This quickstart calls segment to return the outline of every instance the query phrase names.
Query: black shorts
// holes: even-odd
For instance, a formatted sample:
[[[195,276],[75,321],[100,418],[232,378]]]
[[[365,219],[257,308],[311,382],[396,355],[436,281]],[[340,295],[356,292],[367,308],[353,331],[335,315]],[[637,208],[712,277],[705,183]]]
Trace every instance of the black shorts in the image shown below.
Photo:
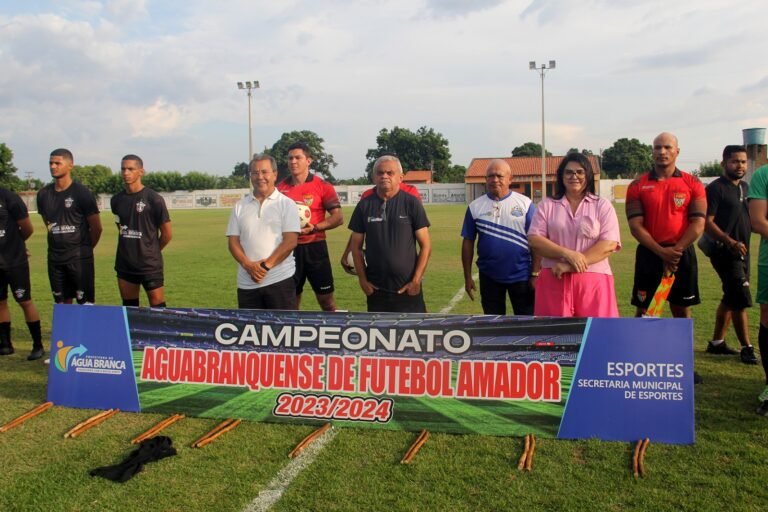
[[[515,315],[523,315],[532,316],[534,313],[535,293],[528,280],[512,283],[501,283],[494,281],[482,273],[479,273],[479,280],[481,302],[484,314],[506,315],[506,296],[509,296],[513,311]]]
[[[23,263],[25,264],[6,269],[0,269],[0,301],[7,301],[8,293],[8,288],[10,288],[17,303],[19,303],[31,300],[31,289],[29,267],[27,262]]]
[[[721,300],[723,304],[732,310],[738,311],[752,306],[752,299],[749,284],[750,273],[749,264],[749,253],[742,259],[733,255],[731,252],[725,249],[715,251],[710,260],[722,283],[723,296]]]
[[[296,296],[294,282],[290,277],[268,286],[252,289],[247,289],[237,288],[238,309],[244,309],[292,310],[296,310]]]
[[[663,261],[655,254],[644,246],[638,245],[636,255],[634,281],[631,304],[642,309],[647,309],[660,282],[663,274]],[[691,245],[684,251],[675,274],[675,280],[667,300],[672,305],[683,307],[692,306],[700,303],[700,297],[698,283],[697,261],[694,247]]]
[[[295,282],[296,294],[299,295],[303,292],[304,284],[308,280],[314,292],[319,295],[331,294],[334,290],[334,286],[332,270],[326,241],[320,241],[311,243],[298,245],[294,250],[294,255],[296,268],[295,273],[293,278]]]
[[[417,295],[412,296],[405,293],[399,294],[395,292],[385,291],[380,289],[375,291],[369,296],[367,296],[367,304],[368,312],[384,312],[407,313],[426,313],[426,308],[423,296],[423,290]]]
[[[54,300],[57,304],[69,299],[74,299],[80,304],[95,302],[95,279],[94,262],[93,258],[77,259],[67,264],[55,264],[48,261],[48,274]]]
[[[135,274],[117,271],[117,276],[118,278],[133,284],[141,285],[146,291],[150,291],[164,287],[164,276],[162,272],[150,274]]]

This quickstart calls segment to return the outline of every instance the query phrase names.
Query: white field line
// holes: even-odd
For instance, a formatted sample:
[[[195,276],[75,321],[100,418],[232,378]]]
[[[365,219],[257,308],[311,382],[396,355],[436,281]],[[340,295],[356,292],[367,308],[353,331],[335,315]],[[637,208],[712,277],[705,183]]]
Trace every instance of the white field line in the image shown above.
[[[440,314],[446,314],[450,313],[453,309],[463,298],[465,294],[464,286],[462,286],[453,297],[446,306],[439,311]],[[472,277],[473,280],[477,280],[480,274],[476,273]],[[477,291],[479,294],[479,289]]]
[[[248,506],[247,505],[243,512],[266,512],[279,500],[285,491],[292,482],[301,472],[312,464],[322,449],[336,436],[336,430],[331,428],[307,447],[300,455],[293,459],[284,467],[277,474]]]
[[[330,429],[313,443],[297,457],[293,459],[284,467],[278,473],[249,505],[245,508],[243,512],[267,512],[281,497],[293,480],[305,469],[311,465],[324,447],[335,437],[336,433],[335,429]],[[462,286],[445,307],[440,310],[440,314],[448,314],[463,298],[466,292]],[[477,272],[472,278],[476,280],[478,276]]]

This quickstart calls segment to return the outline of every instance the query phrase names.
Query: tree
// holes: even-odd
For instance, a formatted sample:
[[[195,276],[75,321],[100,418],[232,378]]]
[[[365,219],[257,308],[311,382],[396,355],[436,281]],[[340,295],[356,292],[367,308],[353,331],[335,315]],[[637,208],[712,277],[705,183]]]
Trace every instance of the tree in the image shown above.
[[[512,150],[512,157],[536,156],[540,157],[542,153],[542,145],[534,142],[527,142],[522,145],[517,147]],[[552,156],[552,152],[546,151],[546,156]]]
[[[464,183],[464,178],[466,174],[467,168],[462,165],[452,165],[444,174],[440,176],[439,183]]]
[[[248,163],[244,162],[238,162],[234,167],[232,172],[231,177],[236,178],[240,177],[247,179],[249,178],[249,172]]]
[[[441,134],[433,129],[422,126],[415,133],[408,129],[395,126],[391,131],[385,128],[380,131],[376,139],[377,147],[367,151],[366,157],[369,161],[366,168],[367,173],[369,176],[376,159],[386,154],[394,154],[399,158],[404,171],[430,169],[434,171],[435,181],[442,182],[450,168],[450,160],[451,156],[447,139]]]
[[[577,152],[575,153],[580,153],[586,156],[593,156],[594,154],[591,150],[587,149],[584,149],[580,150],[577,148],[570,148],[567,153]]]
[[[4,143],[0,143],[0,185],[15,191],[19,184],[19,180],[16,175],[17,169],[13,163],[13,151]]]
[[[631,139],[621,138],[610,147],[603,152],[602,166],[608,178],[627,177],[633,177],[651,169],[653,165],[652,154],[652,146],[642,143],[636,138]]]
[[[717,160],[714,160],[710,162],[700,163],[698,171],[692,173],[700,177],[720,177],[723,173],[723,169],[721,165]]]
[[[215,189],[217,184],[217,177],[204,173],[196,171],[189,171],[183,178],[183,185],[181,188],[189,191]]]
[[[95,194],[110,192],[109,190],[113,174],[111,169],[107,166],[98,164],[96,165],[88,165],[84,166],[78,165],[73,166],[72,171],[72,178],[84,185]]]
[[[330,183],[335,183],[336,180],[332,173],[332,169],[338,165],[335,161],[333,155],[326,152],[323,145],[324,139],[314,132],[306,130],[283,133],[279,140],[269,149],[265,150],[266,153],[274,157],[278,164],[278,179],[283,179],[289,175],[287,164],[288,147],[292,144],[300,141],[305,143],[310,147],[312,162],[309,168],[316,173],[321,175]]]

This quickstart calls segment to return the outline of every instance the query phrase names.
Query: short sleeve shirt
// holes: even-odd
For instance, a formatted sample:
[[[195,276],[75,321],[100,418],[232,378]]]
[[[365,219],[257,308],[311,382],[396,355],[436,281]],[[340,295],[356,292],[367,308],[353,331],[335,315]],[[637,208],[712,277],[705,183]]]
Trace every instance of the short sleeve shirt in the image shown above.
[[[132,194],[122,191],[112,197],[111,202],[111,210],[115,217],[115,221],[118,227],[118,241],[115,265],[115,271],[140,275],[149,275],[163,272],[163,258],[160,250],[159,233],[160,227],[171,220],[164,200],[156,191],[146,188]]]
[[[314,225],[324,220],[326,212],[341,207],[340,201],[334,187],[318,176],[310,173],[303,184],[293,185],[291,175],[279,183],[277,189],[296,203],[303,204],[309,207],[311,212],[310,223]],[[326,234],[323,230],[312,233],[300,235],[298,243],[304,244],[326,240]]]
[[[609,201],[592,194],[587,194],[581,202],[574,214],[566,197],[560,199],[548,198],[541,202],[537,210],[528,234],[542,236],[562,247],[582,253],[600,241],[612,241],[618,243],[617,250],[620,246],[620,230],[617,216],[615,210]],[[606,258],[587,267],[587,272],[598,273],[612,275],[611,266]],[[542,258],[542,268],[553,268],[558,261],[548,258]]]
[[[643,225],[657,243],[664,245],[673,245],[681,238],[688,227],[690,217],[704,216],[705,212],[695,212],[689,210],[694,200],[706,200],[706,195],[704,187],[697,177],[676,169],[672,176],[666,179],[659,180],[654,171],[645,174],[631,183],[628,189],[626,197],[626,211],[628,220],[638,216],[643,216]]]
[[[56,191],[53,184],[48,185],[39,191],[37,197],[38,210],[44,220],[48,233],[48,261],[55,264],[62,264],[71,262],[75,260],[93,257],[92,241],[87,217],[100,213],[94,196],[88,188],[74,181],[66,190]]]
[[[743,181],[736,185],[726,178],[721,176],[706,187],[707,201],[707,216],[713,216],[714,223],[722,230],[735,240],[745,243],[749,247],[751,228],[748,206],[749,185]]]
[[[0,268],[5,269],[13,268],[23,264],[27,261],[26,246],[19,230],[18,221],[28,218],[28,211],[26,206],[20,197],[11,191],[0,187]]]
[[[377,194],[371,195],[360,201],[356,206],[349,223],[349,229],[356,233],[363,233],[365,237],[366,259],[366,277],[373,285],[383,290],[393,292],[399,290],[412,279],[416,267],[417,255],[415,232],[430,225],[426,213],[420,200],[408,193],[399,192],[391,198],[385,201]]]
[[[301,231],[294,201],[275,190],[261,203],[251,194],[240,200],[233,208],[228,225],[226,235],[239,237],[241,247],[249,259],[255,261],[265,259],[270,256],[283,240],[283,233]],[[292,254],[271,269],[260,283],[256,283],[242,266],[238,265],[237,284],[240,289],[255,289],[271,285],[292,277],[295,272],[295,261]]]

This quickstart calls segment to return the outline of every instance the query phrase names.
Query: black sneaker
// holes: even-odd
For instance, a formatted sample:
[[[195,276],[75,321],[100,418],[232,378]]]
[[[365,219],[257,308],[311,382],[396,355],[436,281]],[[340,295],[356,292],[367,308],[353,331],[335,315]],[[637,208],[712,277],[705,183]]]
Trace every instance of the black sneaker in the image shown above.
[[[741,362],[745,364],[752,365],[758,365],[758,360],[755,355],[753,346],[746,346],[741,349],[740,356]]]
[[[44,353],[44,351],[42,347],[38,347],[40,348],[34,348],[28,356],[26,360],[31,361],[37,360],[43,357]]]
[[[0,356],[10,355],[14,353],[14,349],[12,345],[8,344],[9,345],[4,345],[0,346]]]
[[[764,401],[763,401],[761,405],[757,408],[756,413],[757,414],[763,416],[768,416],[768,400]]]
[[[694,371],[693,378],[694,384],[699,384],[703,383],[703,379],[701,376],[701,375]]]
[[[717,355],[734,355],[739,353],[739,352],[728,347],[725,341],[722,342],[714,346],[711,341],[707,344],[706,353]]]

